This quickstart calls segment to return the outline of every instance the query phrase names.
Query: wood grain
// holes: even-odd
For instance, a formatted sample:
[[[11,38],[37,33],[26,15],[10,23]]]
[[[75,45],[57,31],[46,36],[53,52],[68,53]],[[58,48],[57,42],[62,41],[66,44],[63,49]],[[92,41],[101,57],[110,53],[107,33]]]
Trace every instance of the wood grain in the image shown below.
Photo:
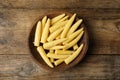
[[[107,79],[110,80],[119,80],[120,78],[120,64],[119,60],[120,56],[118,55],[113,55],[115,56],[109,55],[87,55],[83,61],[81,63],[74,67],[66,71],[62,72],[56,72],[48,73],[33,62],[30,55],[1,55],[0,58],[0,80],[9,80],[7,79],[14,80],[38,80],[38,79],[42,80],[46,80],[50,78],[52,79],[50,80],[78,80],[76,79],[83,80],[94,80],[98,79],[103,80]]]
[[[68,9],[73,8],[120,8],[120,1],[118,0],[65,0],[67,1],[62,0],[58,1],[54,0],[48,0],[50,1],[46,0],[42,1],[44,0],[16,0],[18,1],[14,0],[1,0],[0,3],[1,6],[0,7],[5,8],[16,8],[29,9],[45,8],[44,9],[58,8],[56,9],[61,8],[59,9],[70,8]]]
[[[58,0],[0,0],[0,80],[49,80],[47,79],[56,80],[120,80],[120,1],[118,0],[65,0],[67,1],[62,0],[56,1]],[[90,40],[89,51],[88,49],[87,55],[81,63],[67,71],[61,72],[48,73],[45,71],[35,63],[33,61],[31,58],[30,53],[28,47],[28,39],[29,33],[32,27],[31,27],[34,22],[38,17],[47,13],[57,12],[55,11],[67,11],[73,13],[77,13],[79,18],[83,18],[89,32]]]
[[[120,11],[120,10],[115,8],[116,9],[110,9],[112,8],[108,9],[101,9],[97,8],[99,9],[89,8],[91,9],[87,8],[89,9],[85,8],[82,8],[78,9],[80,8],[76,9],[77,8],[73,9],[75,8],[67,9],[68,8],[64,9],[59,8],[61,9],[44,9],[40,8],[36,9],[37,8],[33,9],[12,9],[4,8],[0,8],[0,10],[1,18],[3,16],[8,16],[12,18],[17,18],[12,16],[17,16],[18,14],[18,16],[23,15],[24,16],[25,15],[30,17],[35,16],[37,16],[45,14],[49,12],[49,13],[53,13],[57,11],[67,11],[73,13],[77,13],[80,18],[81,15],[81,18],[87,19],[85,18],[90,19],[119,19],[120,17],[120,13],[119,15]],[[3,17],[3,19],[4,18],[6,17]],[[29,16],[28,14],[29,12]],[[10,14],[11,16],[9,16]]]
[[[30,32],[32,28],[33,23],[34,23],[36,18],[39,16],[40,16],[40,12],[34,12],[30,14],[29,13],[30,11],[23,12],[18,10],[19,11],[14,10],[10,10],[9,14],[8,15],[5,11],[6,14],[3,15],[0,22],[1,23],[0,26],[0,54],[29,54],[28,41],[28,37]],[[89,19],[85,18],[85,21],[84,21],[88,29],[89,34],[90,38],[90,43],[89,54],[120,54],[120,45],[117,44],[120,44],[120,36],[119,38],[120,32],[120,19],[105,20],[101,19]],[[15,13],[11,13],[11,11],[14,11]],[[14,17],[11,17],[12,14],[12,16],[14,15]],[[26,15],[29,14],[28,16]],[[43,15],[42,13],[41,15]],[[16,13],[16,16],[15,14]]]

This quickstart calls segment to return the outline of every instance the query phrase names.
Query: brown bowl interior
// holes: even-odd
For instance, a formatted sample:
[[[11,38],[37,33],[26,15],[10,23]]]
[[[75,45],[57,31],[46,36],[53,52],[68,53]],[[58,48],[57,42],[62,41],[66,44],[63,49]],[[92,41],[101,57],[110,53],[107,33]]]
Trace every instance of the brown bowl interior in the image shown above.
[[[36,63],[41,67],[47,70],[48,71],[62,71],[74,66],[80,62],[82,60],[86,53],[88,48],[88,33],[86,28],[84,24],[84,20],[82,23],[79,27],[78,29],[82,27],[84,27],[84,32],[85,30],[84,34],[80,40],[79,39],[78,45],[81,45],[79,44],[84,43],[84,46],[81,52],[77,57],[76,59],[72,61],[69,65],[67,65],[64,63],[61,64],[53,68],[50,68],[43,60],[37,51],[36,47],[33,45],[35,31],[37,22],[42,19],[45,15],[41,16],[37,19],[32,27],[29,37],[29,48],[33,58]],[[46,15],[50,18],[52,18],[64,12],[57,12],[55,13]],[[72,14],[71,13],[65,12],[67,16],[68,14],[71,18]],[[76,17],[75,21],[76,21],[80,18]]]

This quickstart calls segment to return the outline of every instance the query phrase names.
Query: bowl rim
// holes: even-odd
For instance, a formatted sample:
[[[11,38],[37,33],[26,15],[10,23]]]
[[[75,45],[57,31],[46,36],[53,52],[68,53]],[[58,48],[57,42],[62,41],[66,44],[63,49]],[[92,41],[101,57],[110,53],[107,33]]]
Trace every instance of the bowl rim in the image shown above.
[[[50,68],[49,66],[50,69],[49,70],[43,66],[41,65],[44,65],[40,63],[33,55],[32,51],[30,47],[30,43],[34,43],[32,42],[30,42],[30,40],[33,28],[34,28],[35,25],[36,27],[37,22],[43,18],[45,16],[47,16],[48,18],[49,15],[58,14],[56,15],[64,13],[71,16],[72,15],[74,15],[72,13],[63,11],[59,11],[61,12],[55,12],[49,13],[45,15],[46,14],[42,15],[41,15],[35,19],[30,30],[29,36],[28,39],[29,40],[28,43],[30,53],[30,57],[31,56],[33,61],[43,69],[48,72],[49,72],[53,71],[51,72],[55,71],[54,68]],[[78,61],[71,66],[70,67],[69,64],[65,66],[69,66],[68,68],[57,70],[59,71],[63,71],[75,66],[76,65],[80,62],[82,61],[86,54],[89,46],[89,40],[88,31],[85,24],[83,17],[82,20],[83,18],[83,23],[86,34],[87,38],[86,36],[86,43],[87,41],[86,47],[84,51],[84,54],[82,55],[80,54],[76,57],[81,56],[81,60],[80,58],[79,61]],[[77,15],[76,18],[80,19]],[[85,47],[84,45],[83,49]],[[36,29],[36,28],[35,27],[35,29]],[[80,41],[80,43],[81,43],[81,42]],[[35,47],[35,46],[34,45],[34,47]],[[82,51],[81,52],[82,54]],[[45,62],[44,61],[44,63],[45,63]],[[58,64],[58,66],[59,66],[59,65]],[[56,66],[55,65],[55,67],[56,67]]]

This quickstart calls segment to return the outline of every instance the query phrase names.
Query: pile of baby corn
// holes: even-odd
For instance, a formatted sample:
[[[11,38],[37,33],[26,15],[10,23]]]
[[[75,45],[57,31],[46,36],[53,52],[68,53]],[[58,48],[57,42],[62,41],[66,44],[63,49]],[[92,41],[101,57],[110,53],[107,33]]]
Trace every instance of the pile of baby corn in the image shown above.
[[[82,50],[82,49],[84,45],[83,43],[79,45],[78,44],[78,40],[79,42],[84,33],[84,31],[83,27],[81,28],[77,28],[81,26],[81,24],[83,21],[84,20],[80,19],[76,21],[76,14],[74,14],[70,17],[64,13],[59,15],[55,17],[54,17],[51,19],[46,16],[44,16],[42,20],[37,22],[36,28],[34,42],[33,42],[35,47],[36,45],[37,49],[37,50],[42,58],[49,67],[53,68],[64,62],[68,65],[71,62],[79,55]]]

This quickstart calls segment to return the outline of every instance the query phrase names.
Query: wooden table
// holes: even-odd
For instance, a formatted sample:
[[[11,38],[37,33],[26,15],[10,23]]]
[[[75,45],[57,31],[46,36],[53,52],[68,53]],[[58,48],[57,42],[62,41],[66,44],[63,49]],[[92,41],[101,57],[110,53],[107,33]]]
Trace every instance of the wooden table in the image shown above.
[[[120,0],[0,0],[0,80],[120,80]],[[31,25],[34,23],[35,19],[44,14],[49,13],[55,12],[58,11],[67,11],[73,13],[77,13],[80,18],[81,16],[84,20],[89,32],[90,42],[89,49],[83,61],[74,67],[66,71],[62,72],[56,72],[48,73],[45,71],[34,62],[31,57],[28,45],[28,38],[30,31],[32,27]]]

